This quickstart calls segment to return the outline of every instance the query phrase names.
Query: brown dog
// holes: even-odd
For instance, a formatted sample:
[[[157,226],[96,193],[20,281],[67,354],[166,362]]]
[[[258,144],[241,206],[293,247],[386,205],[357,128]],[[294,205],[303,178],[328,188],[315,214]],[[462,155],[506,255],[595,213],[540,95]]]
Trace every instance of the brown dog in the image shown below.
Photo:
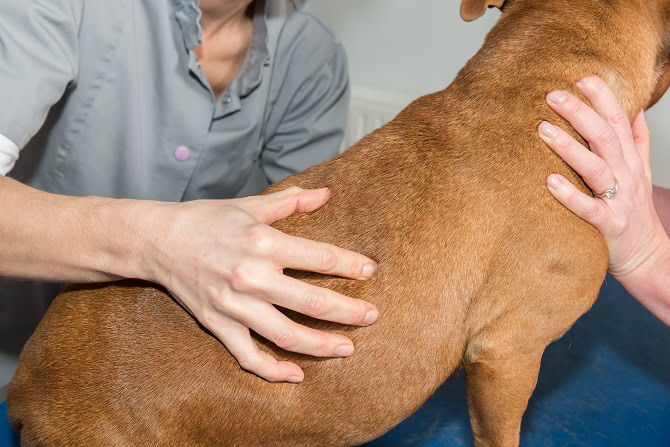
[[[333,193],[329,204],[312,214],[294,216],[275,225],[284,232],[357,250],[379,261],[379,272],[372,281],[358,282],[306,273],[294,274],[308,282],[376,303],[382,316],[371,328],[344,327],[288,312],[298,323],[350,336],[358,349],[353,358],[325,360],[289,353],[262,341],[264,350],[281,359],[297,362],[305,369],[304,384],[270,384],[241,371],[234,359],[160,288],[131,282],[71,289],[56,300],[25,349],[9,390],[8,408],[11,422],[27,446],[354,446],[380,436],[415,411],[461,364],[465,365],[471,420],[477,446],[517,446],[521,419],[534,388],[543,351],[548,344],[562,335],[594,303],[607,267],[607,250],[601,235],[554,200],[544,185],[549,173],[558,172],[588,191],[578,177],[538,139],[537,126],[544,118],[570,127],[547,107],[544,94],[559,87],[571,90],[575,80],[597,73],[611,85],[630,116],[657,99],[667,87],[668,76],[661,76],[670,44],[670,0],[506,0],[503,16],[479,51],[446,90],[417,100],[395,119],[344,154],[271,187],[268,192],[295,186],[310,188],[329,186]],[[502,6],[503,1],[463,0],[461,14],[468,21],[482,15],[488,5]]]

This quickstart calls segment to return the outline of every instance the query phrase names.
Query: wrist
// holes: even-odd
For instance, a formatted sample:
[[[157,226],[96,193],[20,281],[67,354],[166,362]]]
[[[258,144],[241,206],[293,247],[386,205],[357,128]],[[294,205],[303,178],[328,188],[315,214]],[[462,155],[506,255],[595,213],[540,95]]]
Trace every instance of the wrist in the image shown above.
[[[654,186],[652,195],[655,208],[661,222],[667,234],[670,236],[670,189]]]
[[[100,249],[94,251],[100,255],[90,261],[99,269],[121,278],[135,278],[150,281],[157,281],[154,269],[155,249],[160,235],[157,228],[160,221],[157,216],[157,210],[167,205],[166,203],[144,200],[91,198],[85,198],[94,201],[93,206],[89,207],[91,213],[89,221],[94,233],[93,238]]]
[[[644,260],[634,269],[621,275],[611,271],[611,275],[634,296],[638,299],[640,295],[650,291],[663,290],[670,290],[661,284],[670,281],[670,239],[666,236]]]

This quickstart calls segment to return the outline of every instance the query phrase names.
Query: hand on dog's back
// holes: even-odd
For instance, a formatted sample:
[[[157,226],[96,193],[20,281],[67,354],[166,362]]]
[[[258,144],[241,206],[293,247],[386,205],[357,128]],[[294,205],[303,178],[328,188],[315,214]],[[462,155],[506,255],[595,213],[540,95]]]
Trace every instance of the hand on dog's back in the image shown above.
[[[226,201],[198,201],[168,206],[156,216],[158,232],[164,236],[157,240],[155,269],[150,273],[152,281],[165,285],[174,297],[222,342],[243,368],[269,381],[301,382],[305,375],[296,363],[275,360],[271,355],[258,349],[250,334],[250,329],[286,350],[321,357],[347,357],[354,352],[353,342],[345,336],[318,331],[295,323],[275,308],[274,304],[320,319],[351,325],[370,325],[376,320],[378,312],[372,304],[297,280],[283,274],[283,268],[323,273],[359,280],[369,279],[376,271],[376,263],[365,256],[333,246],[288,235],[268,226],[295,213],[312,212],[324,205],[330,197],[328,189],[306,190],[293,187],[274,194]]]

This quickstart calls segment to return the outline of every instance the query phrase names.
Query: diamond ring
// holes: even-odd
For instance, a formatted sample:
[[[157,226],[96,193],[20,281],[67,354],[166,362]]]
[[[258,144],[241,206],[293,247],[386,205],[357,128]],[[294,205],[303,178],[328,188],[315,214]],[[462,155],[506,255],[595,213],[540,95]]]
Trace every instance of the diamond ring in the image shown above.
[[[599,198],[605,198],[610,199],[614,198],[617,194],[619,189],[619,186],[618,179],[615,178],[615,184],[612,188],[608,189],[607,189],[601,193],[597,194],[596,192],[595,196]]]

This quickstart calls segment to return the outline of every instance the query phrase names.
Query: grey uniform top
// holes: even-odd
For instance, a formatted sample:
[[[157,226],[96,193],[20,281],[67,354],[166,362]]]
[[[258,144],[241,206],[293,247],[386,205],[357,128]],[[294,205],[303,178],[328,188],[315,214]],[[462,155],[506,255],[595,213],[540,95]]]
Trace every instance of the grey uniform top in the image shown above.
[[[12,175],[46,191],[70,195],[92,195],[177,201],[204,198],[228,198],[237,195],[257,161],[271,183],[335,155],[342,140],[348,102],[348,79],[345,52],[304,1],[290,0],[257,0],[254,7],[253,36],[244,65],[231,86],[216,99],[193,51],[201,40],[198,0],[3,0],[0,10],[0,133],[23,149]]]

